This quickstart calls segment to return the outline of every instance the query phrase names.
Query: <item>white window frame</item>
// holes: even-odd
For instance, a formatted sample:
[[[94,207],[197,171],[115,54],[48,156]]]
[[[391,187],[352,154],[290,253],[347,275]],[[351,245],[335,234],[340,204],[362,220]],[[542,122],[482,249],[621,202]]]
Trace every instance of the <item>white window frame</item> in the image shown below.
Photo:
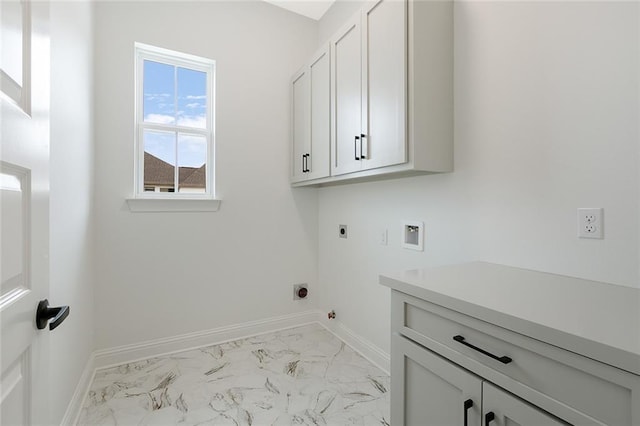
[[[140,43],[135,43],[135,153],[134,176],[134,199],[151,200],[215,200],[215,110],[215,61],[209,59],[161,48]],[[206,128],[202,129],[182,126],[176,124],[144,123],[144,96],[143,92],[144,82],[144,60],[153,61],[203,72],[207,74],[207,105]],[[203,136],[207,139],[206,174],[206,193],[183,193],[177,192],[179,166],[175,166],[176,180],[175,178],[176,192],[144,192],[144,142],[143,135],[145,130],[153,130],[199,136]],[[128,200],[131,208],[133,200]],[[146,203],[145,206],[158,203]],[[172,206],[169,210],[176,210]]]

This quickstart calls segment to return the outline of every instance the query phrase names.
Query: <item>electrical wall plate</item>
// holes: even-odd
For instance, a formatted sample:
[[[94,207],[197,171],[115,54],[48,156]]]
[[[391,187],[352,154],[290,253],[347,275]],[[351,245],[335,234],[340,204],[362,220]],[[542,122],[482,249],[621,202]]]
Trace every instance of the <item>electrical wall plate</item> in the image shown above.
[[[604,208],[577,208],[577,223],[578,227],[577,234],[578,238],[599,239],[604,239]]]
[[[423,251],[424,247],[424,223],[417,221],[404,221],[402,228],[402,247],[406,249],[410,249],[419,251]]]

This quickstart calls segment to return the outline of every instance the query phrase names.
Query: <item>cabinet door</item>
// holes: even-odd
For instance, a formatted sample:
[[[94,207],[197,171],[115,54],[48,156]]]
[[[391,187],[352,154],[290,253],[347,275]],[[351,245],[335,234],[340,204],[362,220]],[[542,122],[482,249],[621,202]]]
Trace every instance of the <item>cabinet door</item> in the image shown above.
[[[379,0],[364,10],[362,31],[363,37],[363,71],[364,91],[362,99],[363,105],[363,152],[362,169],[369,169],[403,163],[407,161],[406,115],[407,103],[407,1]]]
[[[481,426],[481,407],[482,383],[481,379],[424,348],[401,336],[394,334],[392,338],[391,361],[391,388],[391,425],[413,425],[417,426],[432,425],[456,425]]]
[[[309,66],[310,90],[310,152],[308,152],[307,165],[307,179],[315,179],[329,176],[330,172],[330,59],[329,51],[331,50],[328,47],[314,56]]]
[[[487,382],[483,382],[483,403],[484,419],[483,426],[554,426],[569,425],[569,424],[515,397],[503,390]]]
[[[331,42],[332,60],[332,95],[332,148],[332,175],[338,175],[353,172],[361,169],[362,164],[360,160],[360,136],[362,131],[361,120],[361,102],[362,98],[361,81],[362,64],[361,45],[361,29],[360,14],[358,13],[343,28]]]
[[[298,182],[306,179],[306,159],[304,156],[309,152],[310,142],[310,97],[309,72],[306,67],[292,78],[292,135],[291,182]]]

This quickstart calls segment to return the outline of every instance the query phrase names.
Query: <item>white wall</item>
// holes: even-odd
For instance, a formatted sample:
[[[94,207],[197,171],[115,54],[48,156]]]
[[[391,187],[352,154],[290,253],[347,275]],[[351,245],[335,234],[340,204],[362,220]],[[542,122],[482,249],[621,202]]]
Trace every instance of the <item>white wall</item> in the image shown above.
[[[105,348],[307,310],[312,306],[317,273],[317,196],[314,190],[292,190],[289,185],[289,79],[317,44],[317,22],[259,1],[236,2],[100,2],[96,4],[96,186],[96,348]],[[223,200],[219,213],[130,213],[124,201],[133,191],[134,47],[135,41],[216,59],[217,75],[217,194]],[[293,283],[309,282],[312,300],[293,302]]]
[[[481,260],[639,287],[639,130],[639,3],[577,2],[460,2],[455,3],[455,173],[323,188],[319,192],[319,280],[322,293],[319,301],[321,308],[335,309],[340,322],[388,352],[389,348],[389,291],[377,284],[377,275],[385,270],[414,268],[476,260]],[[577,207],[605,207],[605,240],[584,240],[576,238]],[[424,221],[426,229],[425,251],[421,253],[400,249],[400,228],[402,219]],[[321,43],[341,22],[330,10],[320,24]],[[349,239],[337,238],[337,224],[349,225]],[[389,229],[389,246],[380,246],[378,236],[382,229]],[[338,4],[345,12],[345,20],[352,12],[350,7]]]
[[[84,2],[50,2],[51,34],[51,122],[50,167],[51,187],[50,210],[50,301],[52,305],[71,305],[70,316],[52,333],[50,341],[50,372],[51,424],[59,424],[93,348],[93,304],[92,239],[93,149],[92,40],[93,23],[92,4]]]

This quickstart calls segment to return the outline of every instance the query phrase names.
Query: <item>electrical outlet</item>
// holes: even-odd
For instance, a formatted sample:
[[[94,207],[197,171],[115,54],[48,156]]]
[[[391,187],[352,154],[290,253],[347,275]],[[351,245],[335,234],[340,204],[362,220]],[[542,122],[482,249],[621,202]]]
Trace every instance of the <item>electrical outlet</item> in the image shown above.
[[[577,210],[578,238],[600,239],[604,239],[604,212],[603,208],[578,208]]]

